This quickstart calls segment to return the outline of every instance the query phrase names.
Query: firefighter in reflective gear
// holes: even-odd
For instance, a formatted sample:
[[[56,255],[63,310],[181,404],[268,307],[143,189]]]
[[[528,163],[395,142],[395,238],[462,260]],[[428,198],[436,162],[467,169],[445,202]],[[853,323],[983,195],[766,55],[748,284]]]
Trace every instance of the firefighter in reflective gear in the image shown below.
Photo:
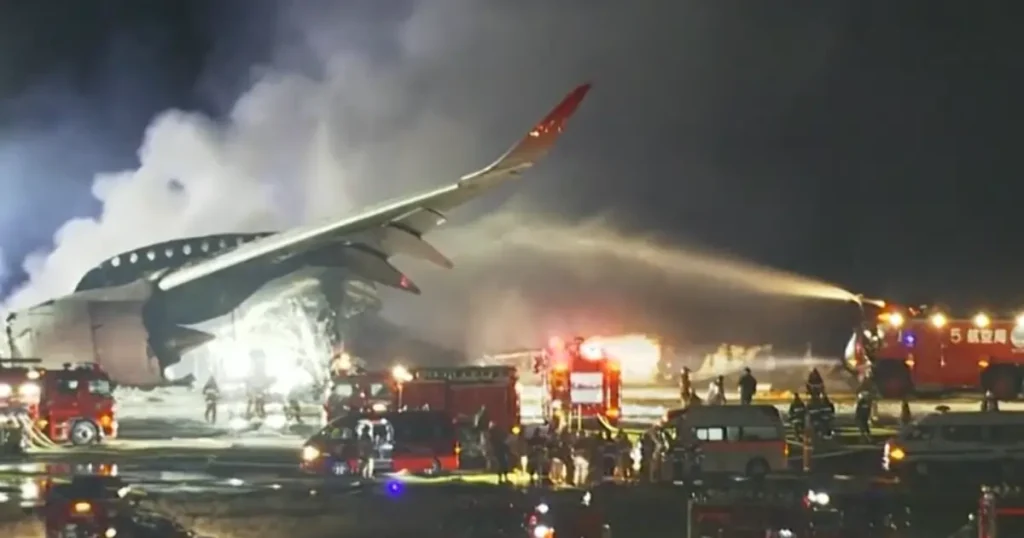
[[[999,405],[998,400],[995,396],[993,392],[990,390],[985,392],[985,394],[981,403],[981,411],[986,412],[995,411],[999,411]]]
[[[750,405],[757,388],[757,380],[752,374],[751,369],[748,367],[744,369],[743,373],[738,382],[738,386],[740,394],[740,401],[741,405]]]
[[[6,424],[0,424],[0,454],[11,455],[19,455],[23,453],[24,449],[24,433],[22,423],[14,417],[7,418]]]
[[[365,479],[372,479],[374,474],[374,462],[375,442],[371,434],[371,426],[365,426],[359,434],[357,444],[360,466],[361,477]]]
[[[831,435],[832,431],[832,420],[834,417],[834,411],[831,403],[820,395],[812,395],[808,403],[807,408],[808,416],[816,434],[822,437],[827,437]]]
[[[808,375],[806,383],[807,392],[813,400],[815,396],[822,396],[825,392],[823,379],[817,368],[813,368]]]
[[[206,406],[205,408],[204,419],[211,424],[215,424],[217,419],[217,408],[220,396],[220,389],[215,379],[212,375],[203,387],[203,395]]]
[[[801,398],[799,394],[795,394],[791,402],[788,411],[788,420],[793,430],[795,436],[799,438],[803,434],[807,412],[807,406]]]
[[[292,388],[288,393],[285,405],[285,413],[286,419],[294,421],[295,424],[302,425],[300,395],[300,389],[296,388]]]
[[[863,391],[858,394],[855,406],[854,418],[862,441],[870,443],[872,439],[871,434],[872,399],[867,391]]]
[[[693,393],[691,379],[691,373],[689,367],[683,367],[679,375],[679,386],[681,402],[683,407],[688,407],[690,397]]]
[[[705,398],[707,405],[726,405],[726,400],[724,390],[724,376],[718,376],[709,386],[706,398]]]

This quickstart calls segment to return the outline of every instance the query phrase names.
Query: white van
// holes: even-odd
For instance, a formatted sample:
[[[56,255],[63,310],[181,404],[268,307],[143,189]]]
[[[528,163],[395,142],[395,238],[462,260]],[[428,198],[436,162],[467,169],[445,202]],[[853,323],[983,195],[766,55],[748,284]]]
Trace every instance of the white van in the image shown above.
[[[906,427],[896,436],[887,442],[883,451],[882,465],[884,470],[905,476],[923,476],[933,474],[954,467],[987,467],[996,466],[1006,472],[1024,469],[1024,412],[1016,411],[937,413],[927,415]]]
[[[787,469],[789,451],[785,436],[786,430],[778,409],[769,405],[724,405],[720,406],[695,406],[682,410],[670,412],[669,416],[676,416],[671,422],[676,429],[677,439],[689,439],[697,441],[703,453],[702,470],[706,472],[720,472],[752,475],[762,475]]]

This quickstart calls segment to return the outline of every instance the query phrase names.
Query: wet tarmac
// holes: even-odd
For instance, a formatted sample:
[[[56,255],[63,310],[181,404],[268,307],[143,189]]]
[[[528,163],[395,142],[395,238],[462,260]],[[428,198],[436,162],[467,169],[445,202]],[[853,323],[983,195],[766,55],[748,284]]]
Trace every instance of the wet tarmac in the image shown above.
[[[420,518],[419,535],[460,535],[463,531],[442,528],[435,522],[446,517],[465,518],[469,527],[482,531],[480,514],[505,514],[491,519],[509,520],[522,498],[564,498],[570,506],[581,496],[579,491],[533,491],[493,487],[494,476],[467,475],[424,480],[385,477],[370,485],[353,480],[330,480],[303,475],[298,469],[298,456],[302,441],[312,430],[264,426],[255,430],[209,425],[195,419],[203,412],[197,403],[190,406],[166,399],[125,407],[120,418],[121,438],[96,447],[52,449],[17,459],[0,460],[0,535],[33,536],[42,534],[5,533],[5,525],[30,525],[31,518],[18,508],[38,502],[40,480],[82,472],[111,471],[147,494],[150,503],[201,528],[211,536],[281,536],[292,534],[298,524],[313,529],[302,536],[338,536],[341,528],[354,536],[400,535],[398,528]],[[878,444],[860,445],[847,436],[815,448],[809,480],[819,489],[834,488],[837,500],[844,497],[837,488],[848,489],[847,502],[881,506],[911,516],[913,530],[904,529],[901,534],[874,534],[870,536],[945,536],[963,522],[975,499],[975,484],[931,485],[921,491],[910,491],[882,481],[868,489],[863,480],[879,475],[881,452]],[[601,489],[612,502],[607,505],[608,518],[616,528],[630,528],[630,536],[679,536],[685,523],[686,495],[677,488],[656,486],[641,487],[611,486]],[[791,468],[794,476],[800,475],[803,448],[796,442],[791,446]],[[362,509],[338,513],[337,496],[359,498],[344,502]],[[393,522],[397,502],[410,521]],[[391,482],[401,482],[401,494],[387,491]],[[645,425],[644,417],[630,417],[633,427]],[[840,420],[846,427],[850,418],[844,415]],[[939,515],[923,516],[931,510]]]

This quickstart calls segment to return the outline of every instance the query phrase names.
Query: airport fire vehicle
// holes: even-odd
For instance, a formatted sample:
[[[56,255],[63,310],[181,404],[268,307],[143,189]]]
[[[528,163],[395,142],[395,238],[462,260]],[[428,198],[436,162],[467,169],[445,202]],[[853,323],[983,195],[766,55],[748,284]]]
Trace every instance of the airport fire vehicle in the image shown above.
[[[1024,535],[1024,493],[1019,486],[984,486],[981,491],[977,513],[973,521],[968,524],[964,536],[983,538],[998,538]]]
[[[537,357],[534,367],[542,376],[542,408],[544,418],[556,424],[569,424],[571,420],[596,419],[614,426],[618,423],[621,412],[621,394],[622,386],[620,362],[607,353],[600,338],[585,339],[579,336],[568,342],[556,337],[551,339],[543,354]]]
[[[885,305],[871,322],[867,322],[850,340],[845,355],[848,365],[864,373],[869,370],[882,396],[889,398],[901,398],[917,394],[947,393],[953,391],[990,391],[1000,399],[1016,398],[1021,392],[1024,369],[1024,314],[1015,317],[997,317],[981,311],[970,318],[956,317],[938,309],[926,307],[910,308]]]
[[[325,421],[329,422],[346,412],[385,412],[405,409],[443,411],[461,421],[483,418],[508,432],[520,424],[520,386],[515,368],[498,366],[434,368],[406,368],[399,366],[388,372],[375,371],[335,376],[325,406]]]
[[[822,538],[843,537],[843,514],[833,506],[829,494],[807,489],[803,481],[786,479],[758,481],[736,480],[726,477],[719,481],[697,481],[688,504],[689,536],[732,537]]]
[[[15,420],[23,427],[37,429],[52,442],[84,445],[96,443],[103,439],[116,437],[118,425],[115,419],[115,401],[112,394],[112,385],[107,375],[93,363],[76,366],[67,363],[62,369],[44,369],[37,366],[41,361],[34,359],[3,359],[0,363],[0,415],[8,421]]]

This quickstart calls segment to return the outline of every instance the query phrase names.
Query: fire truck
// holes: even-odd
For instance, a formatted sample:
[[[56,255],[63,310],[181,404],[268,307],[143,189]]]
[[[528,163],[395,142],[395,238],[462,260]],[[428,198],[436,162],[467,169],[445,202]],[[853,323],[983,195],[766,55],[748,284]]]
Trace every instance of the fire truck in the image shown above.
[[[1021,536],[1024,531],[1024,493],[1019,486],[984,486],[981,492],[977,514],[960,535],[980,538],[996,538],[1014,536]]]
[[[0,363],[0,416],[6,420],[19,420],[24,426],[36,429],[54,443],[70,443],[76,445],[86,445],[96,443],[103,439],[116,437],[118,425],[115,419],[115,401],[112,394],[112,383],[106,374],[93,363],[78,365],[65,364],[62,369],[44,369],[37,366],[43,361],[36,359],[2,359]]]
[[[616,426],[621,414],[620,404],[622,384],[620,363],[608,354],[599,338],[588,339],[577,337],[568,342],[556,337],[551,339],[543,354],[536,358],[534,369],[542,375],[542,409],[544,418],[555,424],[571,424],[572,419],[581,422],[587,419],[596,419]]]
[[[515,368],[499,366],[432,368],[417,368],[409,369],[399,366],[390,371],[371,371],[340,375],[333,378],[325,409],[325,421],[330,421],[347,411],[376,412],[398,411],[405,409],[421,409],[444,411],[454,418],[466,420],[486,414],[486,418],[498,427],[509,431],[520,424],[520,386]]]
[[[954,391],[992,391],[999,399],[1013,399],[1021,393],[1024,369],[1024,314],[1015,318],[995,317],[981,311],[969,318],[957,317],[937,309],[926,307],[901,307],[886,305],[850,339],[845,355],[848,365],[863,372],[868,365],[883,398],[902,398],[915,394],[944,393]]]

